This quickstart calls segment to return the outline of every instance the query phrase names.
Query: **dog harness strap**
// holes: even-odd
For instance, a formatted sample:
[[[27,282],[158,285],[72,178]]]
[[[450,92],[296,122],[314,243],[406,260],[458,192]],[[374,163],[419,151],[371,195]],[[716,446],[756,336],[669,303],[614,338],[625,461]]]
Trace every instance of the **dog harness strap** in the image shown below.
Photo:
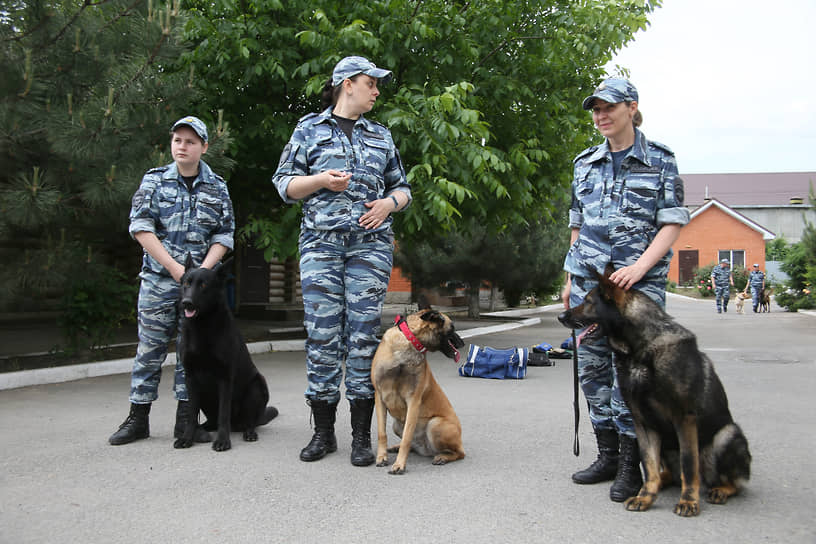
[[[415,336],[411,331],[407,324],[406,320],[400,315],[395,316],[395,323],[396,325],[406,338],[413,346],[417,351],[421,353],[426,353],[427,349]]]

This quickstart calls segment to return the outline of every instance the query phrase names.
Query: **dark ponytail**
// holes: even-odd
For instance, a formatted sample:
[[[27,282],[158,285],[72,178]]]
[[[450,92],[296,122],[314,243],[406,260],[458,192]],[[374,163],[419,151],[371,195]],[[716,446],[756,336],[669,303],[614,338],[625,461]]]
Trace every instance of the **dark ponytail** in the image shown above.
[[[331,77],[325,84],[322,91],[321,96],[321,102],[322,110],[325,110],[327,108],[336,104],[342,86],[333,87]]]

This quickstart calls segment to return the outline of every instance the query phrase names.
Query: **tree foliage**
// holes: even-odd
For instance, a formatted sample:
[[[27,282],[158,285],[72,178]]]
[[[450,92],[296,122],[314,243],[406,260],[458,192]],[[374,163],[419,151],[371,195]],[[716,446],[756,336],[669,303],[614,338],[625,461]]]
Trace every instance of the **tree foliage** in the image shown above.
[[[552,217],[569,180],[571,158],[591,140],[592,127],[580,104],[603,76],[603,67],[617,50],[647,23],[647,15],[660,2],[643,0],[588,0],[500,1],[394,0],[351,2],[337,0],[226,2],[193,0],[185,35],[197,45],[186,60],[194,66],[204,102],[225,109],[228,122],[241,136],[233,150],[239,163],[238,178],[245,184],[238,205],[250,226],[246,230],[263,237],[263,244],[282,257],[297,251],[291,239],[276,233],[261,235],[268,226],[285,224],[284,230],[296,230],[269,180],[276,166],[276,159],[300,116],[319,110],[319,92],[338,59],[358,53],[393,71],[395,76],[370,116],[391,127],[414,191],[414,204],[397,217],[396,231],[404,245],[453,228],[466,217],[495,233],[533,217]]]
[[[141,250],[127,237],[129,202],[146,169],[170,162],[169,129],[175,119],[187,114],[197,90],[177,62],[184,48],[180,40],[181,16],[178,5],[133,0],[59,1],[32,0],[23,2],[3,2],[0,12],[0,66],[4,76],[0,81],[0,253],[4,263],[0,277],[3,305],[25,310],[29,300],[50,294],[55,304],[69,287],[69,277],[95,265],[127,263],[132,278],[136,274]],[[215,129],[215,116],[199,111],[199,115],[211,123],[212,142],[207,158],[222,173],[231,164],[223,152],[229,141],[222,127]]]
[[[813,288],[816,284],[816,225],[806,221],[801,240],[788,248],[780,269],[789,276],[789,280],[783,285],[776,286],[777,292],[775,296],[776,302],[790,311],[795,311],[799,309],[811,309],[816,308],[816,293]],[[816,195],[811,184],[810,193],[810,199],[811,205],[816,206]]]

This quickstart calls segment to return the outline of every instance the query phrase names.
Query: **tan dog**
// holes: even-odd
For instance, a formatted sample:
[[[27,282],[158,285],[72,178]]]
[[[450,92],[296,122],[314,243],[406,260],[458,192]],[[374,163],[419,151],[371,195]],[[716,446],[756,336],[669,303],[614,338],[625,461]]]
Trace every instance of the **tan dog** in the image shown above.
[[[744,314],[744,307],[745,301],[751,299],[750,295],[745,291],[736,293],[736,311],[740,314]]]
[[[390,475],[405,473],[408,454],[411,449],[421,455],[434,456],[433,464],[438,465],[464,458],[461,435],[461,424],[451,404],[432,374],[426,355],[426,351],[439,351],[458,362],[460,349],[465,343],[456,333],[449,317],[428,307],[403,319],[397,315],[396,325],[385,332],[372,362],[372,381],[374,385],[378,432],[377,466],[385,466],[388,462],[388,451],[399,451],[396,460],[389,471]],[[387,448],[386,424],[387,412],[394,418],[393,430],[401,439],[399,447]]]

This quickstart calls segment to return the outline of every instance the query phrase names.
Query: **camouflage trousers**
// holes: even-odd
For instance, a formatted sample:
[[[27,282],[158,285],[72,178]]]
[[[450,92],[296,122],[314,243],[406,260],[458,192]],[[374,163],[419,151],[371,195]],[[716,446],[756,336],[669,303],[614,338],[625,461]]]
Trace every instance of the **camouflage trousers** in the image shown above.
[[[380,327],[381,315],[393,263],[393,236],[390,231],[373,233],[304,230],[300,237],[300,272],[304,311],[304,324],[307,332],[306,357],[308,386],[304,395],[309,399],[333,402],[339,401],[344,362],[346,395],[349,400],[370,399],[375,396],[371,378],[371,362],[379,342],[377,337]]]
[[[715,286],[714,290],[715,294],[716,307],[718,311],[721,310],[725,310],[729,301],[730,295],[730,290],[729,286]]]
[[[620,434],[636,438],[632,416],[622,397],[614,367],[614,355],[605,337],[590,345],[581,343],[578,352],[578,375],[580,385],[588,404],[589,417],[594,429],[601,430],[615,430]],[[665,307],[665,278],[640,280],[633,288],[645,294],[662,307]],[[597,280],[573,276],[570,293],[570,306],[575,307],[582,303],[587,293],[597,285]]]
[[[763,290],[762,284],[751,284],[750,287],[751,289],[753,310],[755,311],[759,308],[761,300],[760,300]]]
[[[179,285],[173,278],[161,276],[153,273],[143,273],[138,299],[138,347],[131,375],[130,402],[136,404],[147,404],[157,399],[162,366],[165,361],[170,341],[177,335],[179,318],[178,311]],[[174,393],[177,400],[188,400],[183,367],[180,359],[177,355],[174,377]]]

